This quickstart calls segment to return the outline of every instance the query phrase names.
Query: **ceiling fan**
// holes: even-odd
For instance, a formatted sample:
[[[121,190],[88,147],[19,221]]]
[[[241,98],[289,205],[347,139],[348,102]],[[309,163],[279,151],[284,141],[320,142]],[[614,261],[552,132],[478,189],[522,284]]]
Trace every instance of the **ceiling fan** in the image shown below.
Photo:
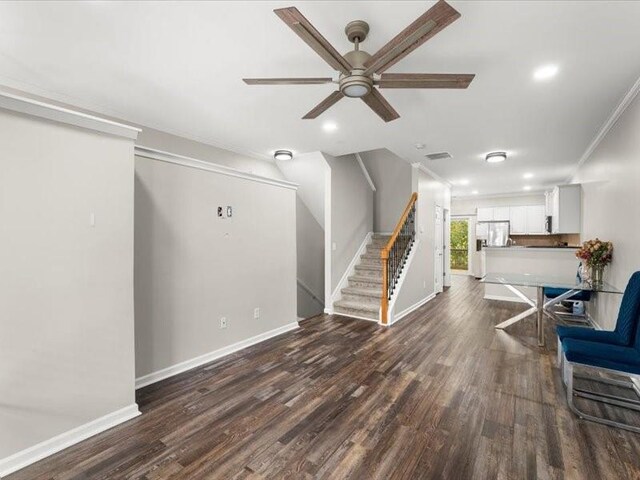
[[[360,43],[364,41],[369,31],[369,26],[365,21],[355,20],[346,25],[345,32],[350,42],[354,43],[354,50],[347,52],[343,57],[294,6],[273,10],[292,30],[333,68],[340,73],[337,81],[330,77],[314,78],[264,78],[242,79],[248,85],[305,85],[337,83],[339,88],[306,114],[302,119],[312,119],[316,118],[344,97],[360,98],[377,114],[386,122],[398,119],[399,115],[376,88],[452,88],[463,89],[468,87],[475,75],[471,74],[383,73],[389,68],[459,18],[460,14],[444,0],[439,0],[436,4],[417,19],[373,55],[359,49]]]

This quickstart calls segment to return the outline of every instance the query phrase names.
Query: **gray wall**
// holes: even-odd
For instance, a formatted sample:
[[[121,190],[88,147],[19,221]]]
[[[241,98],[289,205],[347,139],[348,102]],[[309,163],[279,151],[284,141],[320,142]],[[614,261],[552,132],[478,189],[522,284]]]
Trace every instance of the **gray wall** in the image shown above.
[[[0,374],[0,459],[108,414],[134,404],[133,233],[133,142],[73,127],[15,114],[0,110],[0,219]],[[90,213],[95,213],[95,227],[90,226]]]
[[[363,242],[367,234],[373,230],[373,193],[354,155],[347,155],[336,158],[323,153],[331,169],[331,243],[335,245],[335,250],[331,250],[331,292],[335,290],[354,256]]]
[[[324,255],[325,233],[323,228],[317,223],[304,202],[297,195],[296,200],[296,239],[297,251],[298,309],[297,313],[299,318],[309,318],[322,313],[325,304],[324,297],[324,268],[325,260]]]
[[[434,259],[435,237],[435,207],[439,204],[443,209],[450,209],[450,191],[448,187],[430,176],[429,174],[417,168],[412,168],[412,190],[418,192],[416,234],[419,242],[404,282],[398,294],[394,309],[394,315],[412,306],[434,293]]]
[[[296,199],[294,190],[255,182],[191,168],[136,157],[136,179],[135,204],[136,373],[138,377],[157,371],[296,321]],[[220,220],[215,214],[217,205],[234,207],[233,218]],[[220,319],[227,317],[228,327],[220,330]],[[253,311],[258,306],[262,317],[254,320]]]
[[[361,157],[369,173],[376,188],[374,200],[374,219],[373,224],[375,232],[392,232],[396,226],[412,193],[411,187],[412,179],[411,165],[401,158],[386,149],[381,149],[360,153]]]
[[[605,270],[605,280],[621,289],[625,287],[630,275],[635,271],[640,270],[640,249],[637,244],[640,237],[640,223],[637,209],[640,203],[640,97],[636,97],[580,169],[571,181],[583,185],[582,204],[582,212],[583,216],[581,238],[587,240],[596,237],[614,242],[614,251],[612,264]],[[614,328],[621,297],[617,295],[607,295],[599,294],[594,310],[597,321],[604,327],[610,329]]]
[[[278,167],[286,179],[299,185],[297,192],[297,220],[296,227],[297,243],[298,317],[307,318],[317,315],[323,311],[325,304],[325,238],[328,234],[325,228],[325,213],[327,200],[330,194],[330,169],[324,156],[319,152],[312,152],[307,154],[297,155],[291,160],[277,162]]]

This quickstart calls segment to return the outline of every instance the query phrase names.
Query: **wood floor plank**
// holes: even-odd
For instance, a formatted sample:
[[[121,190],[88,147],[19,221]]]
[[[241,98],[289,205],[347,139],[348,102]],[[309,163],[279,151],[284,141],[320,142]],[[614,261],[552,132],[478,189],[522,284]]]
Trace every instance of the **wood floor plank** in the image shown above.
[[[552,324],[547,326],[547,349],[538,349],[533,317],[498,332],[492,326],[525,309],[524,305],[484,300],[482,285],[469,277],[455,277],[453,286],[389,329],[367,322],[326,314],[301,322],[301,328],[137,391],[137,400],[143,415],[11,475],[8,480],[131,479],[330,479],[595,479],[640,478],[640,435],[578,420],[568,409],[555,360]],[[617,418],[628,415],[607,407],[603,411]]]

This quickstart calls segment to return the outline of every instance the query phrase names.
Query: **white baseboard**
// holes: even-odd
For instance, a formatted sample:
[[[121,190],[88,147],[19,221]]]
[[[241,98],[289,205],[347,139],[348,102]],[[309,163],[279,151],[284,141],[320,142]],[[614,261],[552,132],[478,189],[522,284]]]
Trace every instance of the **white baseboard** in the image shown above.
[[[10,456],[0,460],[0,477],[6,476],[38,461],[95,435],[105,431],[133,418],[141,415],[136,403],[111,413],[44,441]]]
[[[355,272],[355,266],[359,263],[361,255],[366,251],[366,246],[370,243],[373,233],[374,232],[368,232],[365,237],[342,276],[338,284],[332,293],[331,304],[335,303],[341,299],[341,290],[348,285],[348,277],[353,275]]]
[[[219,349],[157,371],[143,376],[136,379],[135,383],[136,389],[140,388],[170,377],[213,361],[227,355],[300,327],[296,321],[283,326]]]
[[[334,313],[333,307],[327,307],[325,308],[324,309],[324,313],[329,315],[333,315]]]
[[[436,297],[436,293],[434,292],[418,302],[395,315],[389,325],[393,325],[394,324],[415,310],[419,308],[430,301]]]
[[[494,300],[510,302],[526,304],[527,303],[517,297],[494,295],[489,295],[485,294],[484,299],[489,300]]]

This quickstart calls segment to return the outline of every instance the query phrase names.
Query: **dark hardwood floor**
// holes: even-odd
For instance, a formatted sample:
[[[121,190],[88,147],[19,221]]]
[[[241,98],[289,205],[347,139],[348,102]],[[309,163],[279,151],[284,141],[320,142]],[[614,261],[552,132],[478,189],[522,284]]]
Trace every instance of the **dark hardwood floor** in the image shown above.
[[[577,420],[566,408],[564,392],[555,363],[555,342],[551,325],[547,330],[547,350],[541,351],[536,345],[533,317],[509,328],[508,333],[494,330],[493,325],[524,309],[522,305],[482,300],[482,286],[468,277],[455,277],[453,287],[388,330],[370,322],[323,316],[303,322],[301,329],[138,391],[138,402],[144,415],[11,475],[8,479],[96,479],[105,478],[182,479],[342,478],[363,479],[505,479],[564,478],[587,479],[640,478],[640,435]]]

